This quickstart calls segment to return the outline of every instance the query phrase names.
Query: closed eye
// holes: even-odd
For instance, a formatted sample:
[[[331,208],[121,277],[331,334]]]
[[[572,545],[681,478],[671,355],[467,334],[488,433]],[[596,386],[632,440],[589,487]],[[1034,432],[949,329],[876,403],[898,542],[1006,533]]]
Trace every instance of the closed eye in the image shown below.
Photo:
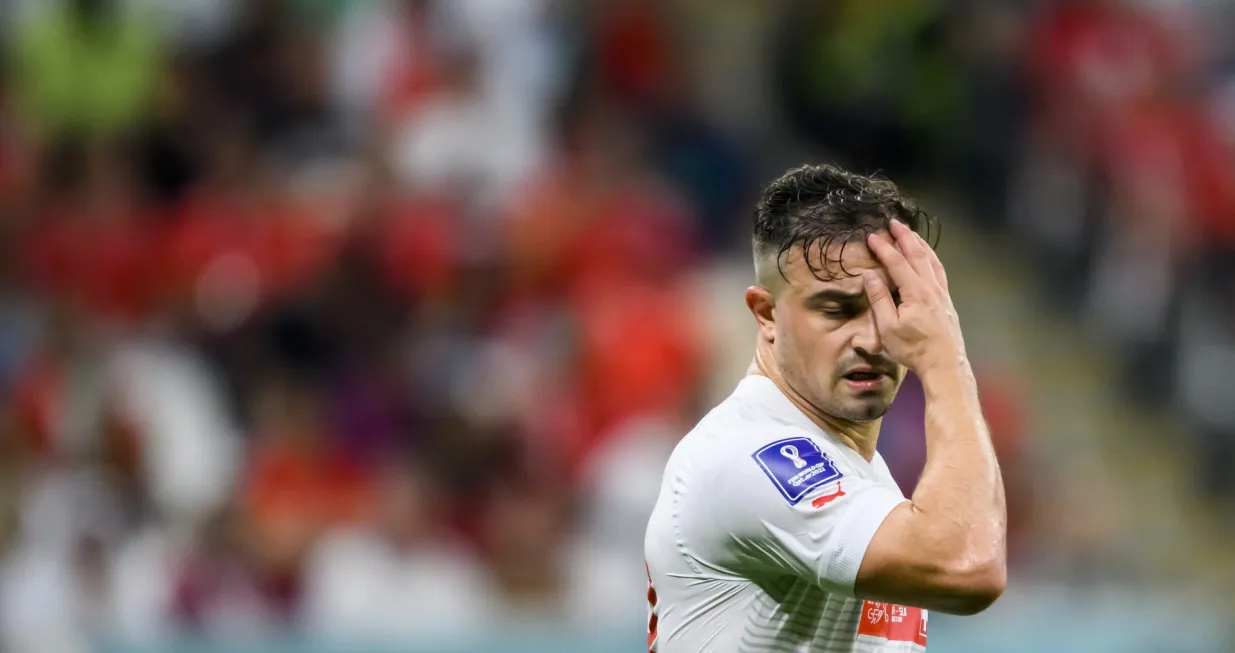
[[[851,293],[834,289],[828,289],[816,293],[807,298],[805,306],[810,310],[816,311],[829,319],[838,320],[851,319],[866,309],[867,302],[864,292]]]
[[[820,313],[829,319],[840,320],[845,320],[852,319],[868,309],[868,305],[865,301],[854,300],[837,303],[832,302],[822,306],[818,309]]]

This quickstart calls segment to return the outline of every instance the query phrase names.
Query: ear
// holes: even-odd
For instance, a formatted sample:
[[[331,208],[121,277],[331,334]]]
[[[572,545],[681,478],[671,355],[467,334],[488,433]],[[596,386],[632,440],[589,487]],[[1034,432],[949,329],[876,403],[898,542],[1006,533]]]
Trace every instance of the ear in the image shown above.
[[[774,296],[767,289],[757,286],[751,286],[745,290],[745,303],[757,322],[761,337],[769,342],[774,342],[775,338]]]

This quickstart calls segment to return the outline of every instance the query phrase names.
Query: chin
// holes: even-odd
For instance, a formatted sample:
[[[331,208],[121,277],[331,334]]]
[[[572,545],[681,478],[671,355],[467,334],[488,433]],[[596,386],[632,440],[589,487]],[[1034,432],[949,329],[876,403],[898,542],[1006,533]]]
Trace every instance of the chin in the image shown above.
[[[860,399],[847,403],[837,411],[837,417],[856,422],[871,421],[883,417],[889,409],[890,404],[880,399],[873,398],[864,401]]]
[[[884,416],[890,408],[889,404],[882,402],[878,402],[878,403],[870,405],[865,408],[865,420],[868,421],[878,419]]]

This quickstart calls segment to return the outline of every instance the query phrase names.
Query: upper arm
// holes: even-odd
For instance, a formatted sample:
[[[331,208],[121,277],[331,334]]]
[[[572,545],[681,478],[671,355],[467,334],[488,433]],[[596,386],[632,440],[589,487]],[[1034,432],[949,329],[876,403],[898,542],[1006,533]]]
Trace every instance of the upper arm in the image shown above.
[[[749,574],[786,575],[808,578],[826,591],[850,596],[869,543],[886,516],[905,501],[897,490],[853,474],[840,456],[820,450],[810,438],[789,437],[767,445],[775,448],[761,456],[758,449],[732,461],[724,475],[720,475],[706,496],[713,507],[708,518],[722,531],[715,540],[720,550],[712,552]],[[788,445],[796,448],[798,460],[807,464],[797,467],[791,457],[783,456],[778,448]]]

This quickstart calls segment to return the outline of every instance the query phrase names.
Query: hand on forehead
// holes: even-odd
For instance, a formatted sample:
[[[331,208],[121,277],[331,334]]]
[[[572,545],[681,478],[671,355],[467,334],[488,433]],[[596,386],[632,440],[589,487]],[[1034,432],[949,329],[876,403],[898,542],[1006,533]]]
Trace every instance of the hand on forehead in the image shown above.
[[[887,283],[891,283],[888,272],[870,249],[862,237],[842,243],[829,243],[826,248],[814,246],[804,250],[802,246],[795,246],[782,258],[781,265],[785,279],[789,285],[803,292],[816,290],[825,287],[862,294],[864,287],[862,276],[865,271],[873,270]]]

